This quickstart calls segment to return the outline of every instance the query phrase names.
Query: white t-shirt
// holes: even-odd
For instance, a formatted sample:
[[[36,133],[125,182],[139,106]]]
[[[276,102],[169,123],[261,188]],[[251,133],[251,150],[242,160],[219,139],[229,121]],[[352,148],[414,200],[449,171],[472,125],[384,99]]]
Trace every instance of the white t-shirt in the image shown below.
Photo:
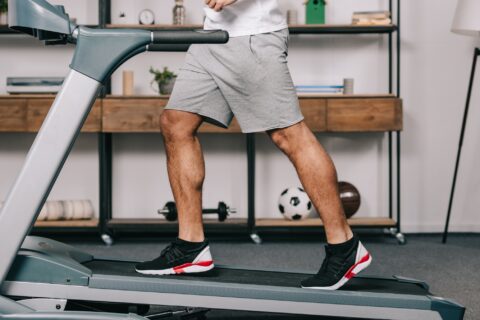
[[[287,22],[282,12],[279,7],[277,0],[238,0],[234,4],[224,7],[222,11],[217,12],[205,6],[206,19],[205,20],[204,29],[209,30],[221,29],[228,31],[231,37],[235,37],[272,32],[287,28]]]

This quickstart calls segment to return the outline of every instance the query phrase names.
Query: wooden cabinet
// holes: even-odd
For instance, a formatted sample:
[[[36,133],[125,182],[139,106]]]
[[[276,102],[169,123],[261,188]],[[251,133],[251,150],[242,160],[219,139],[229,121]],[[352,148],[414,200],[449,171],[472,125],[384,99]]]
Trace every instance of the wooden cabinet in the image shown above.
[[[0,97],[0,132],[37,132],[40,128],[54,100],[54,97],[27,97],[23,98],[19,97],[8,98],[4,97]],[[81,132],[101,132],[102,128],[101,118],[102,110],[102,101],[98,100],[93,107]]]
[[[299,102],[306,124],[315,132],[374,132],[397,131],[402,130],[402,100],[393,96],[360,96],[300,97]],[[140,133],[145,132],[160,133],[159,119],[168,101],[168,97],[113,97],[97,100],[88,117],[81,132]],[[0,132],[37,132],[44,120],[53,102],[53,97],[40,97],[36,96],[16,97],[5,96],[0,98]],[[234,118],[229,128],[225,129],[206,123],[200,128],[200,132],[207,133],[237,133],[242,132],[238,123]]]
[[[4,98],[0,100],[0,132],[23,132],[27,131],[27,99],[16,99]]]
[[[368,98],[364,99],[332,99],[328,100],[327,109],[327,122],[328,126],[327,130],[331,132],[369,132],[398,131],[402,130],[402,103],[400,99],[384,98]]]
[[[402,129],[402,101],[392,95],[380,96],[348,97],[342,96],[320,97],[299,97],[301,110],[305,117],[306,124],[315,132],[374,132],[397,131]],[[151,132],[160,132],[160,126],[159,119],[168,101],[168,97],[108,97],[102,100],[103,109],[102,118],[102,131],[114,133],[128,132],[132,133]],[[242,130],[234,118],[229,128],[225,129],[206,123],[199,129],[201,133],[238,133]]]
[[[327,105],[328,99],[316,98],[301,98],[299,99],[301,111],[305,118],[305,122],[310,129],[315,132],[323,132],[327,131]]]
[[[103,132],[117,132],[160,132],[160,127],[159,118],[168,100],[164,98],[108,98],[103,100],[103,114],[102,118],[103,124]]]

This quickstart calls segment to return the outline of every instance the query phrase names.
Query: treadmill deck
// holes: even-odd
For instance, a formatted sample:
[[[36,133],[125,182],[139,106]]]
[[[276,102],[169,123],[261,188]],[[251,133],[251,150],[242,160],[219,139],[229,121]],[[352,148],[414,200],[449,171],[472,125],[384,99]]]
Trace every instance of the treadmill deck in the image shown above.
[[[217,267],[210,271],[205,273],[162,276],[152,276],[140,274],[135,271],[135,263],[131,262],[100,260],[94,260],[84,264],[87,268],[91,269],[94,275],[101,275],[124,276],[139,278],[147,278],[158,279],[204,281],[212,283],[223,283],[268,286],[295,288],[300,288],[300,281],[309,276],[310,274],[283,272],[237,269],[233,268]],[[358,277],[352,279],[343,287],[338,291],[350,291],[415,295],[432,295],[420,283],[402,282],[396,279]]]

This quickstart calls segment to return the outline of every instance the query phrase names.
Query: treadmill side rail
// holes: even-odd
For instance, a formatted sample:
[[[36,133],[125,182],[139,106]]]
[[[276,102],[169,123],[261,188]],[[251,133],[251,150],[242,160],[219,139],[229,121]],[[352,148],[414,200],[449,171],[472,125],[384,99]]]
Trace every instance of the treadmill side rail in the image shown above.
[[[79,263],[83,263],[94,260],[94,258],[92,255],[77,249],[72,246],[53,240],[46,238],[39,237],[35,236],[27,236],[25,240],[22,245],[21,249],[26,251],[42,253],[49,256],[61,257],[65,259],[74,260]]]
[[[0,315],[0,320],[47,320],[45,319],[54,320],[147,320],[147,318],[142,317],[135,314],[122,314],[112,313],[90,312],[39,312],[24,314],[19,313],[19,314]]]
[[[466,308],[463,306],[451,300],[446,299],[438,297],[431,296],[429,297],[432,301],[432,310],[436,311],[439,313],[443,320],[458,319],[463,319],[465,312]]]
[[[36,252],[21,252],[17,256],[6,278],[9,281],[32,282],[37,282],[55,284],[78,285],[88,286],[91,271],[72,259],[66,259],[60,256],[58,257],[50,256]]]
[[[34,312],[34,310],[28,307],[18,303],[5,297],[0,296],[0,319],[2,316],[2,314],[27,313],[32,312]]]
[[[244,297],[218,296],[212,292],[210,295],[180,294],[172,290],[166,293],[141,291],[133,291],[113,289],[100,289],[82,286],[51,285],[38,283],[14,283],[6,281],[1,289],[5,294],[21,296],[27,293],[39,297],[58,297],[64,295],[67,289],[71,299],[85,301],[96,301],[126,303],[137,303],[154,305],[200,307],[205,308],[235,310],[303,315],[316,315],[365,319],[418,320],[442,320],[439,313],[430,309],[430,303],[426,302],[422,308],[383,307],[366,304],[362,305],[351,305],[346,301],[342,304],[332,302],[327,300],[323,302],[310,302],[254,298]],[[448,320],[462,320],[462,318],[451,318]],[[374,299],[368,300],[375,303]]]

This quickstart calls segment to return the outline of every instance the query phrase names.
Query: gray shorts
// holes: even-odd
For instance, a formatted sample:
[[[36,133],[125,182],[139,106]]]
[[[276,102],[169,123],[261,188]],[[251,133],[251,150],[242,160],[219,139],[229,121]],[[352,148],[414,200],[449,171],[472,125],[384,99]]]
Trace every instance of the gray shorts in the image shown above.
[[[171,96],[166,108],[190,112],[203,116],[206,121],[227,128],[234,115],[240,125],[243,132],[258,132],[287,127],[302,121],[303,117],[299,107],[298,99],[287,64],[288,34],[288,29],[264,34],[231,38],[227,44],[201,45],[192,45],[187,54],[185,64],[181,69]]]

